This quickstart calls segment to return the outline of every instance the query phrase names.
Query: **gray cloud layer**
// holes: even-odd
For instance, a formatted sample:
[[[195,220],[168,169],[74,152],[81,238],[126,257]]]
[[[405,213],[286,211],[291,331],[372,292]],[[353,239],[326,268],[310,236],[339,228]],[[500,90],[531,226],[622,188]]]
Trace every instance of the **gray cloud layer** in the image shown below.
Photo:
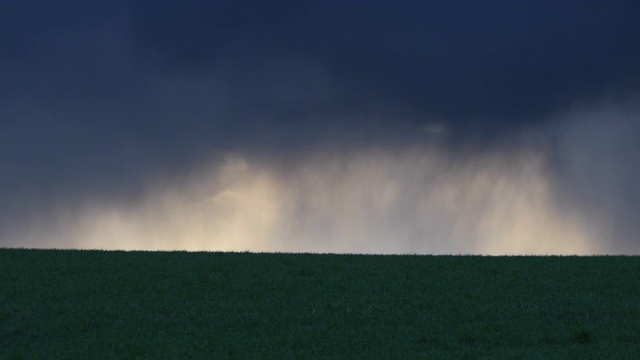
[[[399,171],[410,175],[362,186],[366,195],[377,200],[380,188],[406,187],[384,213],[394,213],[385,229],[360,224],[359,237],[401,228],[423,236],[437,228],[423,223],[438,208],[435,202],[418,211],[406,198],[423,198],[437,190],[424,190],[430,170],[451,179],[462,188],[483,172],[472,170],[489,157],[495,179],[507,177],[507,193],[535,193],[513,169],[521,160],[548,189],[538,196],[561,199],[530,211],[573,211],[586,219],[601,219],[600,233],[616,244],[610,251],[635,251],[632,239],[639,229],[632,224],[638,197],[638,118],[640,7],[633,1],[539,3],[411,2],[361,4],[340,2],[312,2],[295,5],[285,2],[191,1],[165,2],[9,1],[0,4],[0,94],[0,180],[2,244],[15,244],[16,229],[47,227],[57,215],[77,218],[78,207],[105,208],[95,204],[116,203],[111,209],[127,208],[141,218],[160,220],[139,208],[155,201],[148,184],[165,183],[162,194],[174,186],[191,193],[194,171],[224,172],[227,154],[241,154],[242,161],[264,163],[273,192],[288,188],[316,192],[302,169],[334,185],[323,208],[304,217],[279,223],[278,227],[321,227],[323,215],[338,206],[336,200],[349,194],[348,179],[364,176],[374,169],[380,173]],[[442,230],[462,221],[479,240],[476,223],[482,219],[476,212],[442,219]],[[372,161],[376,153],[380,163],[323,177],[327,164]],[[378,249],[428,251],[434,247],[418,245],[406,235],[403,246]],[[290,206],[308,206],[320,200],[286,194]],[[377,219],[355,199],[357,217]],[[461,201],[460,206],[470,209],[487,200]],[[479,249],[470,245],[445,249],[473,252]],[[524,160],[504,159],[504,153],[522,154]],[[310,161],[319,154],[333,154],[330,159]],[[273,249],[310,249],[314,247],[277,246]],[[333,227],[348,232],[345,224],[337,220]],[[538,227],[557,226],[539,219]],[[318,231],[293,229],[325,237]],[[220,174],[206,178],[218,184]],[[425,158],[440,164],[426,166]],[[346,249],[365,251],[365,245]],[[391,165],[394,151],[399,165]]]

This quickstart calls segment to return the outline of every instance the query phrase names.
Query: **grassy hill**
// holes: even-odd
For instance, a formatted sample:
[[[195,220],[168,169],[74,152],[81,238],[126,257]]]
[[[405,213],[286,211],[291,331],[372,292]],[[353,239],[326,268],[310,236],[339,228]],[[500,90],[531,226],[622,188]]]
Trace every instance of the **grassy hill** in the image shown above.
[[[640,257],[490,257],[468,256],[385,256],[357,255],[152,252],[130,252],[0,249],[0,359],[107,358],[442,358],[640,358]]]

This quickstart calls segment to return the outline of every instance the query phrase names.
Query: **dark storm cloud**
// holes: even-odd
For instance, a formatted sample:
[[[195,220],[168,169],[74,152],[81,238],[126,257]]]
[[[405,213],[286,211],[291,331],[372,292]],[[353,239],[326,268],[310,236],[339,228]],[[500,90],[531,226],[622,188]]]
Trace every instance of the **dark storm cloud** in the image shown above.
[[[59,199],[123,196],[131,200],[141,195],[148,180],[178,178],[199,162],[229,151],[247,151],[287,161],[305,152],[319,149],[396,148],[401,145],[436,143],[454,153],[490,151],[506,143],[519,146],[524,138],[553,143],[557,165],[586,145],[587,134],[572,143],[562,136],[545,135],[558,112],[603,101],[638,101],[634,94],[640,90],[640,4],[634,1],[494,2],[449,1],[351,2],[231,1],[4,1],[0,5],[0,193],[0,225],[17,222],[33,213],[55,212]],[[615,150],[616,158],[625,157],[624,163],[635,163],[631,150]],[[583,168],[566,175],[567,180],[580,175]],[[631,136],[635,136],[638,127],[626,125]],[[638,172],[628,171],[624,179],[634,179]],[[575,191],[590,192],[588,184]]]
[[[635,44],[640,32],[640,7],[635,2],[494,2],[486,5],[475,2],[377,2],[366,5],[348,2],[310,2],[293,5],[287,1],[263,2],[200,1],[129,2],[85,1],[15,1],[2,4],[2,44],[4,109],[21,112],[13,102],[32,108],[43,107],[53,115],[73,108],[76,114],[60,114],[53,122],[79,121],[91,128],[123,131],[159,148],[169,141],[190,149],[189,143],[218,143],[222,141],[254,143],[305,143],[327,137],[341,141],[381,141],[399,133],[402,138],[432,119],[447,122],[461,133],[485,137],[523,127],[573,102],[592,101],[606,94],[619,95],[637,87],[640,77],[640,48]],[[151,78],[195,79],[196,85],[163,99],[153,92]],[[222,98],[223,109],[205,104]],[[94,115],[77,114],[83,107]],[[315,119],[314,115],[324,118],[322,125]]]
[[[296,120],[309,113],[334,114],[366,113],[376,102],[394,110],[401,109],[409,128],[431,117],[474,131],[509,129],[540,118],[573,102],[590,102],[606,94],[617,94],[636,89],[640,80],[640,47],[636,45],[640,32],[640,6],[635,2],[471,2],[376,2],[365,5],[354,2],[308,2],[295,4],[285,1],[191,1],[174,2],[40,1],[4,2],[2,48],[5,78],[4,94],[35,95],[54,102],[66,95],[83,96],[106,102],[123,97],[133,103],[148,93],[148,78],[155,75],[202,77],[219,68],[216,80],[233,93],[224,100],[232,113],[248,107],[267,112],[281,131],[296,133],[311,125]],[[158,132],[169,132],[173,120],[136,119],[127,130],[158,126]],[[290,86],[294,92],[302,85],[311,88],[298,99],[274,97],[274,88]],[[211,129],[218,123],[206,109],[200,112],[208,121],[197,121],[194,116],[184,116],[181,122]],[[376,132],[403,123],[395,118]],[[319,94],[323,85],[337,96]],[[126,116],[109,122],[131,123]],[[352,121],[360,125],[370,122],[365,118]],[[320,79],[309,79],[316,70]],[[301,70],[297,61],[310,66]]]
[[[418,114],[452,118],[459,121],[494,120],[501,126],[510,121],[530,120],[572,101],[591,100],[602,95],[602,91],[623,91],[638,85],[640,74],[637,65],[640,55],[636,42],[640,32],[640,5],[632,2],[436,2],[377,2],[365,5],[354,3],[328,2],[291,6],[286,2],[250,6],[245,3],[224,4],[202,2],[150,12],[144,5],[136,13],[134,31],[136,48],[143,57],[159,60],[163,65],[184,70],[209,66],[227,57],[249,64],[271,56],[289,56],[312,60],[327,66],[352,96],[374,95],[408,108]]]

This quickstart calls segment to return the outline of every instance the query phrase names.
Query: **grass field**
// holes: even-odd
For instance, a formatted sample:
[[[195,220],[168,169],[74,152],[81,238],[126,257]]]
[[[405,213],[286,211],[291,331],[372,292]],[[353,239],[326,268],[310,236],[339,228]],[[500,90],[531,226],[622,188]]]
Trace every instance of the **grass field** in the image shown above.
[[[105,358],[371,358],[640,358],[640,257],[490,257],[468,256],[400,256],[157,252],[122,252],[0,249],[0,359]]]

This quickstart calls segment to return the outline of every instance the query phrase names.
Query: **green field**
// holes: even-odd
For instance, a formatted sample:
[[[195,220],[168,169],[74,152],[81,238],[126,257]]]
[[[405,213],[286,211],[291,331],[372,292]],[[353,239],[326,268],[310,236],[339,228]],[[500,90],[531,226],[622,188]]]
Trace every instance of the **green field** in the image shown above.
[[[105,358],[176,358],[480,358],[640,358],[640,257],[530,257],[412,256],[155,252],[125,252],[0,249],[0,359]]]

